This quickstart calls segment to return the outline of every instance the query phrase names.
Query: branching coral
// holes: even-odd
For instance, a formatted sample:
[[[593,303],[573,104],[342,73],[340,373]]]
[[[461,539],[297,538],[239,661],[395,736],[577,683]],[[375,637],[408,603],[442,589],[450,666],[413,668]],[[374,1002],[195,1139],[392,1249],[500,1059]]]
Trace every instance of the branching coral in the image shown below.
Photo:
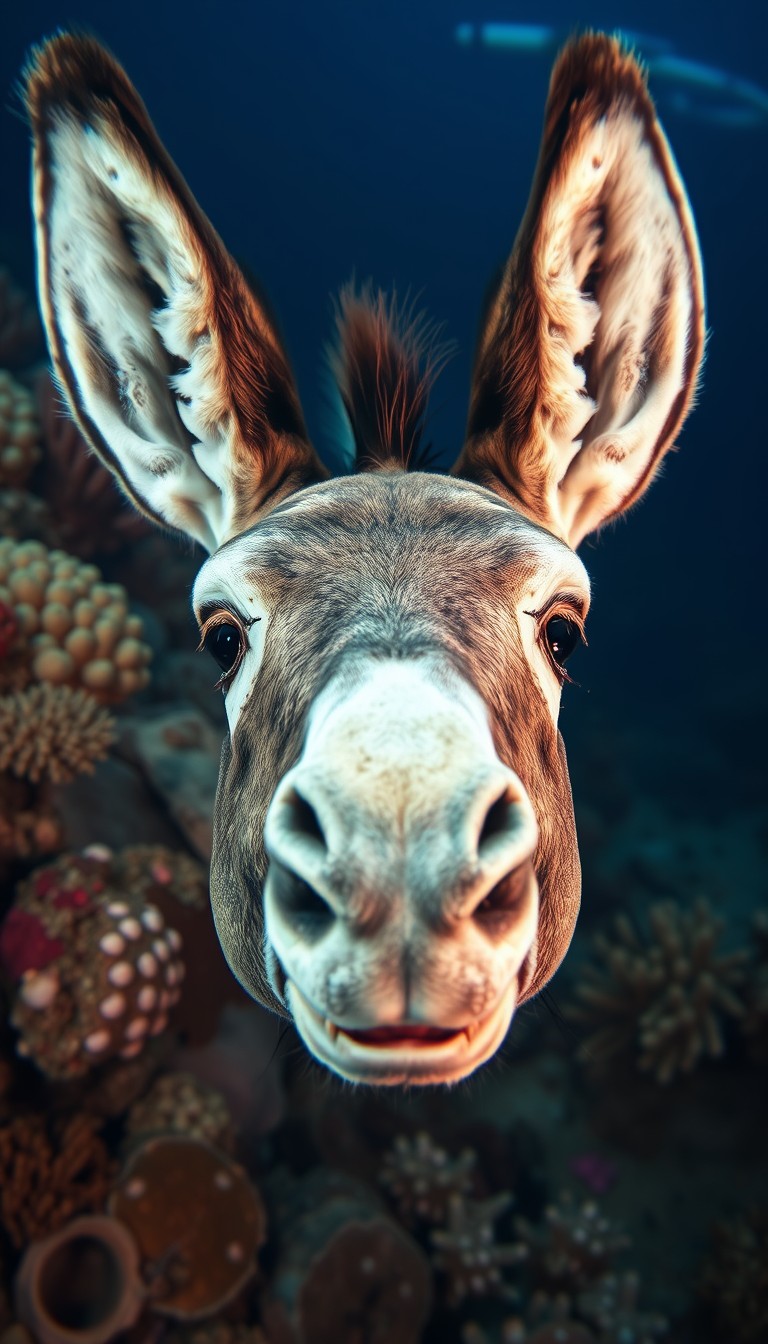
[[[571,1016],[596,1028],[584,1042],[579,1053],[597,1073],[607,1070],[618,1058],[632,1061],[641,1071],[652,1073],[659,1083],[666,1084],[679,1073],[691,1071],[704,1055],[717,1056],[723,1052],[725,1021],[742,1016],[744,1005],[739,993],[744,981],[745,952],[724,953],[717,949],[723,926],[706,901],[700,900],[688,910],[669,902],[656,903],[648,910],[649,937],[645,939],[625,915],[615,918],[611,935],[600,935],[595,941],[599,964],[587,967],[576,990],[579,1002],[570,1009]]]
[[[603,1276],[578,1297],[578,1311],[596,1329],[598,1344],[651,1344],[667,1335],[668,1321],[661,1314],[644,1311],[639,1304],[640,1277],[631,1270],[621,1274],[611,1273]]]
[[[12,610],[20,632],[13,654],[23,657],[28,670],[28,679],[85,690],[102,703],[113,703],[144,687],[149,679],[150,650],[141,640],[143,626],[139,617],[128,614],[127,595],[120,585],[102,583],[99,569],[35,541],[17,542],[10,538],[0,539],[0,604]],[[14,667],[14,687],[18,686],[18,670]],[[3,668],[0,672],[0,690],[5,680]]]
[[[503,1277],[502,1269],[526,1259],[528,1249],[520,1242],[505,1245],[497,1241],[494,1223],[510,1206],[513,1197],[505,1192],[480,1202],[454,1194],[449,1202],[447,1226],[432,1231],[431,1238],[434,1249],[433,1264],[444,1279],[447,1302],[455,1306],[467,1297],[499,1296],[504,1297],[516,1296],[516,1292]]]
[[[20,1115],[0,1129],[0,1223],[16,1250],[59,1228],[77,1213],[96,1211],[102,1207],[111,1184],[112,1164],[107,1149],[98,1134],[98,1121],[82,1113],[77,1113],[49,1127],[40,1114]]]
[[[526,1303],[525,1316],[510,1317],[500,1323],[498,1335],[494,1338],[475,1322],[467,1322],[462,1333],[462,1344],[501,1344],[599,1344],[598,1339],[586,1325],[572,1317],[572,1302],[564,1295],[555,1299],[549,1299],[535,1293],[530,1302]],[[623,1344],[636,1344],[629,1337]]]
[[[402,1221],[409,1225],[421,1223],[439,1226],[447,1221],[452,1197],[466,1195],[471,1189],[476,1156],[469,1148],[453,1158],[435,1143],[427,1133],[421,1132],[411,1139],[403,1135],[398,1136],[384,1158],[379,1179],[392,1198]]]
[[[578,1203],[567,1189],[545,1209],[543,1223],[535,1225],[522,1218],[515,1219],[516,1231],[527,1248],[528,1274],[534,1288],[553,1296],[563,1291],[570,1294],[587,1288],[612,1268],[615,1257],[630,1244],[623,1231],[614,1225],[595,1201],[587,1200]]]
[[[703,1267],[698,1284],[698,1291],[704,1310],[704,1338],[718,1342],[727,1340],[729,1344],[763,1344],[768,1337],[768,1210],[755,1208],[744,1216],[715,1227],[713,1248]]]
[[[116,732],[114,719],[86,693],[63,686],[38,685],[0,698],[0,770],[35,783],[46,780],[56,784],[68,782],[78,774],[93,771],[96,761],[105,759]]]
[[[640,1276],[630,1270],[619,1273],[612,1263],[629,1242],[592,1203],[576,1204],[568,1192],[546,1211],[543,1226],[534,1226],[519,1218],[515,1225],[527,1252],[519,1315],[505,1319],[499,1329],[498,1344],[654,1344],[666,1335],[669,1323],[660,1315],[646,1311],[639,1303]],[[469,1322],[463,1331],[464,1344],[491,1344],[488,1335],[477,1323]]]
[[[0,368],[0,487],[19,487],[25,484],[40,456],[39,442],[40,430],[33,400],[28,391],[5,371]]]

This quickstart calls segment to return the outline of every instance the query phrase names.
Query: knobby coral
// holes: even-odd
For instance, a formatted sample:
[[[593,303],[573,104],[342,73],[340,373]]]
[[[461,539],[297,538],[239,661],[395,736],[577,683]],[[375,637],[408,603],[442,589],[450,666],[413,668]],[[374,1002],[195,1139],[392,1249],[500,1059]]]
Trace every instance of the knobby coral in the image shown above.
[[[193,1075],[183,1072],[169,1072],[158,1078],[147,1093],[132,1106],[127,1118],[127,1132],[133,1136],[170,1132],[209,1142],[222,1151],[231,1152],[234,1147],[234,1130],[232,1117],[224,1097],[221,1093],[200,1083]]]
[[[98,569],[60,551],[48,549],[42,542],[1,538],[0,543],[0,605],[13,611],[19,634],[11,653],[27,668],[27,679],[84,689],[102,703],[114,703],[143,688],[149,680],[150,649],[141,641],[143,626],[139,617],[128,613],[127,594],[120,584],[104,584]],[[18,669],[13,662],[14,686],[18,686]],[[5,679],[5,666],[0,671],[0,689]]]
[[[570,1015],[594,1028],[578,1052],[597,1074],[606,1071],[618,1060],[629,1061],[664,1085],[681,1072],[690,1072],[704,1056],[719,1056],[724,1048],[724,1028],[728,1019],[741,1017],[745,1008],[739,993],[744,982],[746,952],[724,952],[718,948],[724,924],[703,898],[687,909],[668,901],[651,905],[648,915],[648,937],[644,936],[625,915],[616,916],[611,933],[596,937],[597,964],[587,966],[576,989],[577,1003],[570,1008]]]
[[[115,720],[89,694],[66,687],[40,684],[0,697],[0,772],[7,772],[35,783],[46,781],[56,784],[68,782],[78,774],[93,771],[96,762],[105,758],[116,733]]]

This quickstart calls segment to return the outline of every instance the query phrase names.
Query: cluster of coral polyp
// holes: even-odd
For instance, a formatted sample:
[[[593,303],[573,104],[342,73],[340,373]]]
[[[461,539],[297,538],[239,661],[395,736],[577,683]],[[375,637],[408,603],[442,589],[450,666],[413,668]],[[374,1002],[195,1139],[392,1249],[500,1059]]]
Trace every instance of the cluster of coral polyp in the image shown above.
[[[67,855],[35,871],[18,886],[15,902],[0,928],[0,963],[12,990],[11,1021],[19,1033],[18,1052],[31,1058],[50,1078],[66,1079],[84,1075],[95,1065],[114,1058],[129,1059],[142,1052],[149,1039],[166,1029],[169,1011],[178,1000],[184,969],[180,956],[181,938],[136,885],[123,884],[121,863],[111,853],[96,846],[77,855]]]
[[[8,537],[0,540],[0,609],[11,613],[19,634],[9,652],[16,663],[27,669],[31,680],[86,690],[101,703],[114,703],[143,688],[149,679],[150,648],[141,640],[143,629],[140,617],[129,614],[127,594],[121,585],[103,583],[97,566],[86,565],[62,551],[50,550],[39,541],[18,542]]]

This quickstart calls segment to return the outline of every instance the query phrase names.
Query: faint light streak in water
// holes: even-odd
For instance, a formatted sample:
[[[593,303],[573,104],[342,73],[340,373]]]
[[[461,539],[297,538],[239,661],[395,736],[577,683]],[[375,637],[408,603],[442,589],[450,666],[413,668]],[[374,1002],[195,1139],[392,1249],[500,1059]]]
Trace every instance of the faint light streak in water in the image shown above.
[[[768,125],[768,91],[750,81],[713,66],[677,55],[670,39],[629,30],[616,30],[616,34],[645,61],[649,74],[651,90],[670,111],[692,119],[734,130]],[[479,47],[506,52],[525,54],[550,51],[565,42],[569,34],[551,26],[504,22],[475,23],[463,22],[454,29],[454,40],[462,47]]]

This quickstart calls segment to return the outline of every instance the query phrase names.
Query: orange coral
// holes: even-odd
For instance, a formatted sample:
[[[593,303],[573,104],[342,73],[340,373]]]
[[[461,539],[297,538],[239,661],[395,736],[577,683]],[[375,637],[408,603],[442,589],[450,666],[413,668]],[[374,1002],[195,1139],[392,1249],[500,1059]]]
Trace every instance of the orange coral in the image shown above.
[[[92,772],[96,761],[105,759],[116,732],[115,720],[87,694],[64,686],[37,685],[0,698],[0,769],[35,783],[45,779],[57,784],[68,782],[78,774]]]
[[[0,603],[13,608],[20,631],[20,642],[31,679],[85,690],[101,703],[115,703],[147,685],[151,651],[141,640],[143,629],[140,617],[128,614],[127,594],[120,584],[105,584],[98,569],[58,550],[50,550],[39,541],[18,542],[8,537],[0,540]]]
[[[77,1213],[93,1211],[102,1208],[111,1183],[113,1167],[106,1148],[98,1133],[99,1122],[92,1117],[77,1113],[48,1127],[43,1116],[36,1114],[19,1115],[0,1129],[0,1222],[12,1244],[18,1249],[60,1227]]]

